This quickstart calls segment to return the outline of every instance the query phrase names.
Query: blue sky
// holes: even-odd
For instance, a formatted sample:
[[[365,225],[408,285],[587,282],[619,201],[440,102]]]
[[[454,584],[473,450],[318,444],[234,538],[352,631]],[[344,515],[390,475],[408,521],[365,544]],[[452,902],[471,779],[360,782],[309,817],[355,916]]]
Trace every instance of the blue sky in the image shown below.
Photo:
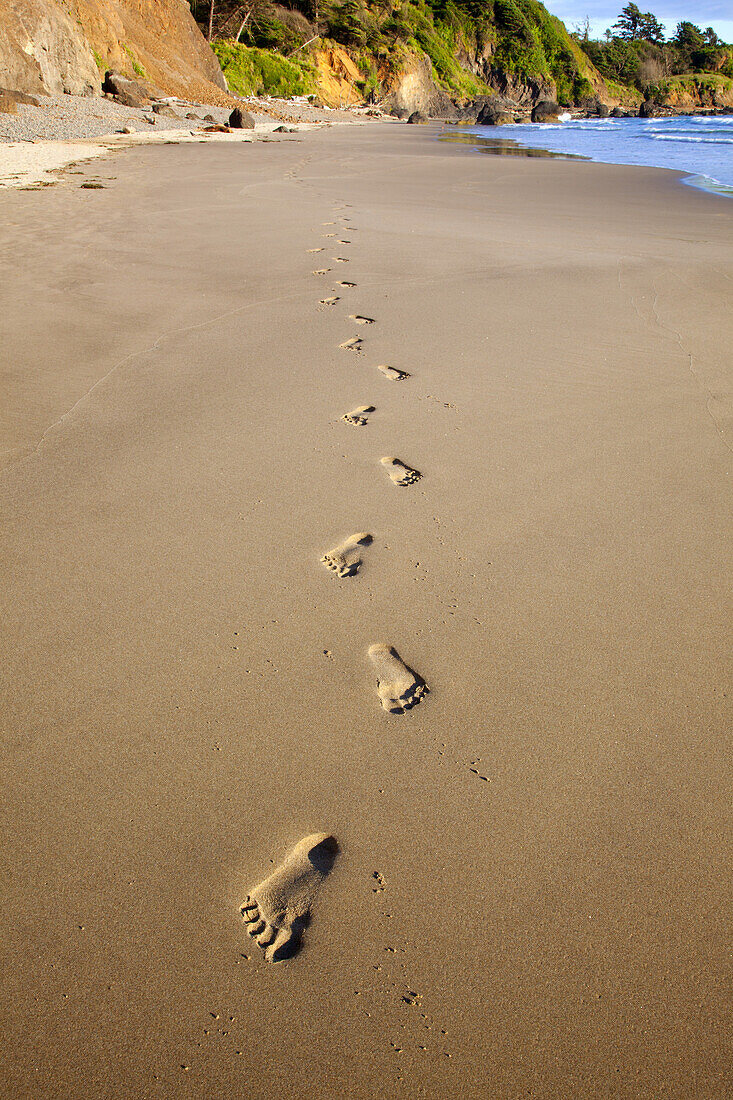
[[[711,25],[726,42],[733,42],[733,0],[635,0],[642,11],[650,11],[664,24],[668,35],[672,34],[680,21],[687,20],[703,28]],[[573,30],[576,24],[589,17],[593,36],[601,37],[606,28],[611,27],[628,0],[544,0],[545,6],[564,21],[569,30]]]

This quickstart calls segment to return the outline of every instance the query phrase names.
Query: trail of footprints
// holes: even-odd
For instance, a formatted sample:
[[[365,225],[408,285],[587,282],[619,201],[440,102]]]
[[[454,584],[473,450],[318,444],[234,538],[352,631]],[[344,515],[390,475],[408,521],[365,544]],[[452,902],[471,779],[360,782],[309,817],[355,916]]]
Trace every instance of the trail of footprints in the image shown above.
[[[334,865],[338,852],[338,842],[328,833],[308,835],[298,843],[271,875],[252,888],[239,908],[247,931],[269,962],[278,962],[291,957],[299,950],[304,932],[310,922],[312,909],[322,884]],[[405,662],[393,645],[382,643],[370,645],[366,653],[375,678],[377,695],[383,709],[390,714],[403,714],[420,703],[430,691],[425,680]],[[320,562],[340,580],[356,577],[362,565],[363,551],[373,543],[373,534],[357,531],[323,554]],[[393,484],[402,488],[414,485],[423,475],[398,457],[386,456],[379,460]],[[345,413],[341,419],[348,424],[363,427],[368,424],[369,416],[377,410],[375,405],[365,404]],[[318,300],[321,307],[334,308],[342,300],[336,289],[349,290],[358,286],[354,281],[337,281],[333,293]],[[400,382],[410,378],[408,371],[381,363],[376,369],[389,381]],[[364,339],[356,334],[338,345],[343,350],[364,353]],[[375,324],[375,318],[358,313],[347,314],[348,321],[361,326]],[[338,224],[326,220],[324,238],[336,238]],[[384,878],[375,871],[376,893],[384,889]],[[332,256],[332,263],[349,263],[350,257]],[[312,271],[318,277],[330,274],[330,267]],[[404,1002],[414,1005],[418,995],[411,992]],[[352,234],[356,230],[341,216],[346,231]],[[338,245],[349,246],[351,239],[337,238]],[[323,253],[324,247],[312,247],[307,253]]]

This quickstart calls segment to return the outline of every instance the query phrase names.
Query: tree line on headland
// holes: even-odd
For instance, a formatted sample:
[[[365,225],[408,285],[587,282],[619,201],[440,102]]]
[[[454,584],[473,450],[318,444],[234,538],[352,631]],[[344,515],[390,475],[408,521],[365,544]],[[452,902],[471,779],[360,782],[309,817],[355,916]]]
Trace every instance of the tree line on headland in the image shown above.
[[[644,92],[664,78],[677,75],[705,73],[720,73],[723,77],[733,78],[733,52],[719,37],[712,27],[702,29],[689,21],[680,21],[673,36],[665,40],[664,27],[654,14],[642,12],[635,3],[629,3],[623,9],[616,23],[606,31],[603,41],[590,38],[588,20],[572,33],[602,76],[624,85],[635,87]]]

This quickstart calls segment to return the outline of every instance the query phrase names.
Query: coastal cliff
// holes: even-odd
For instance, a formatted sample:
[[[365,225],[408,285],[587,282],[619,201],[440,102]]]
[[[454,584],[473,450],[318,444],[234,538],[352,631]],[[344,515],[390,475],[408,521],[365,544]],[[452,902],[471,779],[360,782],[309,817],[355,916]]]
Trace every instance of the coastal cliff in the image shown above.
[[[109,69],[145,84],[154,95],[170,95],[225,105],[236,95],[311,95],[328,107],[374,102],[396,114],[474,118],[487,101],[521,119],[543,100],[594,112],[603,107],[638,110],[642,97],[639,89],[611,78],[616,74],[598,44],[583,42],[537,0],[487,0],[483,5],[464,0],[401,0],[386,7],[366,0],[338,0],[312,13],[308,6],[289,7],[266,0],[249,0],[255,16],[238,27],[226,12],[241,13],[243,6],[218,1],[219,23],[213,25],[214,41],[210,46],[202,31],[210,32],[211,3],[180,0],[0,0],[0,86],[31,94],[101,95],[105,74]],[[654,108],[671,112],[733,107],[733,80],[723,71],[676,76],[645,87],[644,96]],[[717,63],[723,66],[727,55],[718,50]]]
[[[198,98],[212,103],[226,99],[226,85],[219,64],[200,31],[185,0],[67,0],[0,0],[0,84],[30,94],[53,94],[100,95],[105,71],[111,68],[136,79],[144,79],[163,94]]]

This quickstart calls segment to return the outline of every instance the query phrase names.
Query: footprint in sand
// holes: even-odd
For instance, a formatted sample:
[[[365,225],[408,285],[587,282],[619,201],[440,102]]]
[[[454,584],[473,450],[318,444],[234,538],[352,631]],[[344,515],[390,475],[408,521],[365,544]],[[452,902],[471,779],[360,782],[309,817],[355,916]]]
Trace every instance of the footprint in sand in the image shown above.
[[[404,380],[410,377],[409,373],[388,365],[378,365],[377,369],[388,379],[396,382]]]
[[[361,532],[354,534],[325,554],[320,560],[339,577],[343,578],[355,575],[358,571],[361,563],[360,547],[370,545],[374,539],[370,534]]]
[[[358,324],[366,325],[370,325],[374,323],[374,319],[366,316],[360,315],[349,315],[349,319],[353,321]]]
[[[317,269],[313,271],[312,270],[312,274],[319,276],[325,275],[325,274],[329,273],[330,269]]]
[[[375,406],[362,406],[356,408],[345,414],[341,419],[353,425],[362,426],[366,425],[368,421],[368,414],[375,411]]]
[[[384,457],[380,460],[382,465],[386,468],[393,483],[399,486],[405,486],[413,484],[419,480],[422,476],[420,472],[408,466],[399,459],[392,457]]]
[[[331,296],[320,300],[320,304],[327,306],[333,306],[341,299],[337,296]]]
[[[327,833],[311,834],[299,842],[279,867],[247,896],[240,910],[249,933],[263,949],[267,960],[273,963],[291,957],[299,950],[303,932],[309,923],[312,906],[321,884],[332,868],[338,851],[337,841]]]
[[[350,245],[352,242],[349,240],[341,239],[337,242],[342,244],[343,245]]]
[[[349,262],[349,258],[334,256],[336,257],[332,257],[333,262],[345,263]]]
[[[341,349],[360,352],[363,342],[360,337],[353,337],[339,345]]]
[[[419,703],[429,690],[424,680],[403,662],[396,650],[391,646],[383,644],[375,644],[369,648],[368,655],[377,673],[377,689],[383,708],[391,713],[402,713]]]
[[[332,226],[336,224],[334,221],[328,221],[321,223],[324,226]]]
[[[324,236],[326,238],[335,238],[336,234],[332,232],[328,232],[330,233],[325,233]]]
[[[324,251],[323,247],[319,247],[315,248],[311,248],[307,249],[307,253],[319,253],[323,251]]]
[[[354,288],[357,284],[353,282],[341,281],[336,284],[343,288]]]

